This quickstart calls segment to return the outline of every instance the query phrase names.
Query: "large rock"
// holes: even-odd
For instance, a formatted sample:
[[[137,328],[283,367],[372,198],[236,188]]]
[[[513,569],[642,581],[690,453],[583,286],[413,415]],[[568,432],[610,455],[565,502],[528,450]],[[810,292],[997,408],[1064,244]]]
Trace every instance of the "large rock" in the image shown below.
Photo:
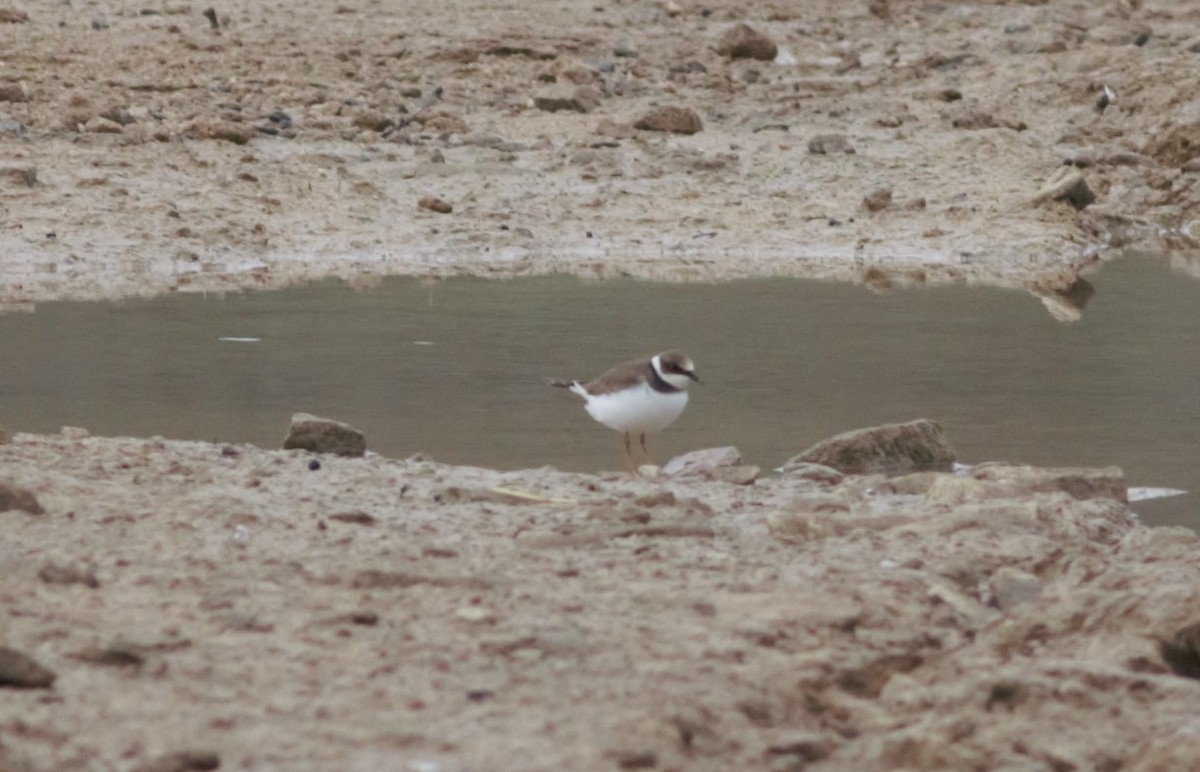
[[[791,464],[803,462],[820,464],[848,474],[864,474],[877,472],[892,473],[933,470],[948,471],[957,458],[940,425],[928,419],[919,419],[908,423],[892,424],[847,432],[818,443],[787,462]]]
[[[318,453],[327,453],[350,457],[362,457],[366,450],[366,443],[364,434],[348,424],[304,413],[297,413],[292,416],[291,426],[283,445],[284,449],[300,449]]]

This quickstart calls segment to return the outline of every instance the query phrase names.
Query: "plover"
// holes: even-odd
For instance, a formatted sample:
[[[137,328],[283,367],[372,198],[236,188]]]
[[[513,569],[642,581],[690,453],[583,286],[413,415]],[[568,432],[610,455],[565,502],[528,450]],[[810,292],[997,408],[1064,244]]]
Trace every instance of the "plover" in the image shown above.
[[[664,429],[680,416],[688,402],[688,386],[690,381],[700,382],[691,359],[679,351],[668,350],[647,359],[634,360],[615,366],[590,382],[550,380],[551,386],[569,389],[583,398],[587,412],[598,422],[623,434],[625,457],[631,471],[637,471],[632,459],[631,442],[633,435],[637,435],[646,460],[651,462],[646,443],[646,434]]]

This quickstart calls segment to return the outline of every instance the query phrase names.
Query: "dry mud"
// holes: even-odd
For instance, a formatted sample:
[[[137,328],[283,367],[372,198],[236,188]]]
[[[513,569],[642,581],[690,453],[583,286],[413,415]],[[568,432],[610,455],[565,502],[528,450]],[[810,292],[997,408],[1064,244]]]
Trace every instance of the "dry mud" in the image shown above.
[[[894,478],[798,472],[741,485],[702,479],[566,474],[549,468],[505,473],[412,459],[314,457],[305,453],[162,440],[84,438],[76,431],[65,437],[18,435],[0,449],[3,477],[35,495],[43,512],[4,511],[0,637],[58,675],[51,689],[4,690],[0,713],[0,768],[37,770],[167,768],[188,750],[230,769],[460,770],[655,769],[1187,769],[1199,758],[1200,654],[1188,626],[1197,621],[1196,534],[1183,528],[1145,528],[1129,513],[1119,470],[1046,470],[986,464],[966,473],[920,473]]]
[[[447,1],[294,3],[235,0],[215,7],[216,28],[190,3],[44,4],[26,9],[28,21],[0,24],[0,130],[5,151],[0,179],[0,303],[274,286],[321,276],[571,273],[699,280],[779,274],[890,282],[969,281],[1060,290],[1107,248],[1132,243],[1193,249],[1199,236],[1197,176],[1200,8],[1189,2],[920,3],[916,2],[714,3],[702,4],[536,2],[501,5]],[[723,34],[745,21],[776,43],[783,64],[718,54]],[[1083,210],[1037,196],[1068,162],[1081,172],[1097,201]],[[665,106],[695,111],[703,130],[686,135],[633,129],[646,113]],[[839,135],[824,154],[810,152],[814,138]],[[451,206],[448,214],[419,205],[429,197]],[[1115,98],[1100,110],[1106,85]]]
[[[1197,536],[1183,529],[1143,527],[1129,511],[1119,472],[982,467],[968,473],[811,480],[793,473],[752,483],[446,467],[428,459],[349,459],[153,439],[103,439],[69,431],[59,438],[19,434],[0,448],[0,484],[29,490],[43,511],[0,491],[0,676],[43,686],[0,689],[0,770],[345,769],[349,770],[770,769],[1182,770],[1200,766]],[[1195,249],[1200,175],[1200,7],[1190,2],[509,3],[233,0],[215,7],[216,26],[188,3],[31,3],[0,15],[0,304],[269,287],[333,275],[357,281],[385,274],[512,276],[543,272],[711,281],[751,275],[807,275],[874,283],[977,281],[1069,296],[1078,272],[1121,245]],[[786,63],[731,58],[717,51],[722,34],[741,21],[771,37]],[[632,128],[649,112],[668,105],[693,110],[704,128],[690,136]],[[1081,173],[1096,200],[1081,210],[1038,193],[1065,168]],[[809,151],[821,135],[838,135],[855,153]]]

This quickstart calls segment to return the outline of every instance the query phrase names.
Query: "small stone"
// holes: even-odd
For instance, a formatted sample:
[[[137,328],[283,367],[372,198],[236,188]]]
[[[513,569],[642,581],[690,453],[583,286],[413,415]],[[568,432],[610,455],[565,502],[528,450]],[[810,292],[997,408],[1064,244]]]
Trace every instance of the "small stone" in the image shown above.
[[[466,122],[459,116],[439,110],[414,119],[424,130],[438,133],[466,135],[468,129]]]
[[[25,489],[0,483],[0,512],[12,510],[20,510],[33,515],[45,514],[43,510],[33,493]]]
[[[1034,575],[1022,570],[1006,566],[997,570],[990,578],[988,584],[997,607],[1002,611],[1008,611],[1019,605],[1037,600],[1040,596],[1042,591],[1041,581]]]
[[[863,207],[868,211],[873,213],[881,211],[889,207],[892,201],[892,190],[886,187],[874,189],[864,197],[862,203]]]
[[[955,459],[955,454],[940,425],[927,419],[919,419],[908,423],[892,424],[847,432],[818,443],[795,457],[792,462],[811,462],[828,466],[848,474],[865,474],[875,472],[893,473],[926,470],[949,471]]]
[[[46,584],[82,584],[90,588],[99,588],[99,582],[96,577],[94,567],[80,564],[50,562],[44,565],[38,572],[38,578]]]
[[[257,135],[257,131],[252,126],[228,121],[211,121],[199,119],[192,124],[189,134],[196,139],[209,139],[226,141],[240,145],[246,144]]]
[[[1171,639],[1160,642],[1160,653],[1166,663],[1175,674],[1184,677],[1195,679],[1200,679],[1200,623],[1193,623],[1177,631]]]
[[[283,449],[299,449],[317,453],[327,453],[350,457],[362,457],[366,450],[366,441],[362,432],[344,423],[303,413],[297,413],[292,416],[290,430],[283,444]]]
[[[7,647],[0,647],[0,687],[29,688],[48,688],[53,684],[57,677],[55,673],[44,667],[28,656],[14,649]]]
[[[168,753],[151,760],[140,766],[134,768],[134,772],[205,772],[220,768],[221,764],[219,756],[216,752],[201,750],[185,750]]]
[[[699,116],[693,109],[675,106],[667,106],[652,111],[646,114],[634,124],[634,128],[642,130],[675,133],[689,135],[697,133],[703,130],[703,125]]]
[[[395,125],[393,120],[379,111],[367,110],[356,114],[352,122],[355,127],[378,132],[383,132]]]
[[[1046,201],[1065,201],[1077,210],[1082,210],[1096,200],[1096,196],[1090,189],[1082,173],[1076,168],[1063,165],[1037,194],[1034,198],[1034,204],[1042,203]]]
[[[742,464],[742,457],[737,448],[730,446],[693,451],[673,458],[663,467],[663,473],[668,476],[675,477],[697,476],[710,477],[718,469],[734,467]]]
[[[746,24],[739,23],[724,34],[718,43],[717,52],[731,59],[747,58],[762,61],[773,61],[778,54],[778,48],[775,42],[769,37]]]
[[[36,167],[32,166],[21,166],[17,167],[6,167],[0,168],[0,182],[4,182],[15,185],[19,187],[32,187],[36,185],[38,172]]]
[[[60,428],[60,436],[66,440],[79,441],[89,438],[91,433],[85,428],[79,427],[64,426]]]
[[[808,150],[810,154],[855,154],[856,150],[847,137],[842,134],[824,134],[813,137],[808,144]]]
[[[0,102],[9,102],[13,103],[28,102],[27,94],[21,84],[11,83],[0,84]]]
[[[421,198],[418,202],[418,207],[427,210],[442,214],[448,214],[452,212],[453,208],[451,204],[440,198],[429,196]]]
[[[588,85],[582,85],[569,90],[556,89],[534,97],[534,104],[538,109],[549,112],[568,111],[587,113],[599,106],[601,102],[601,93],[595,88]]]
[[[84,125],[85,131],[91,133],[102,133],[117,134],[122,133],[123,129],[122,125],[108,118],[98,115],[89,119]]]
[[[674,18],[682,14],[683,10],[681,6],[672,0],[668,0],[664,7],[664,9],[669,17]]]
[[[489,621],[494,618],[494,613],[489,609],[477,606],[465,606],[456,610],[455,615],[462,620],[475,623]]]

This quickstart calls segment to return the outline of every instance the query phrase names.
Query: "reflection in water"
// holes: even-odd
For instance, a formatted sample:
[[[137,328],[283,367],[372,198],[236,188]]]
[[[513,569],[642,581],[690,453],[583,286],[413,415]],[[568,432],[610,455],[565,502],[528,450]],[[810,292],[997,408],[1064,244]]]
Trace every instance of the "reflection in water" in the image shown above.
[[[550,464],[573,471],[621,468],[620,437],[597,424],[545,381],[565,373],[598,373],[613,362],[677,346],[688,351],[705,372],[684,415],[655,441],[658,458],[701,447],[736,444],[750,462],[770,468],[824,437],[853,428],[926,416],[942,422],[964,461],[1005,460],[1048,465],[1122,465],[1132,484],[1200,490],[1200,408],[1195,384],[1200,381],[1200,282],[1181,281],[1159,262],[1123,259],[1096,273],[1087,313],[1071,326],[1057,323],[1023,292],[961,287],[894,289],[877,295],[861,287],[796,280],[754,280],[715,285],[671,285],[628,281],[590,282],[560,277],[505,281],[395,279],[357,290],[335,281],[279,292],[212,297],[176,296],[122,303],[49,303],[30,314],[0,315],[0,425],[11,431],[53,432],[63,425],[84,426],[96,434],[155,435],[280,446],[291,413],[304,410],[362,427],[373,450],[393,457],[424,451],[441,461],[511,468]],[[1192,495],[1137,505],[1153,521],[1200,523]]]

